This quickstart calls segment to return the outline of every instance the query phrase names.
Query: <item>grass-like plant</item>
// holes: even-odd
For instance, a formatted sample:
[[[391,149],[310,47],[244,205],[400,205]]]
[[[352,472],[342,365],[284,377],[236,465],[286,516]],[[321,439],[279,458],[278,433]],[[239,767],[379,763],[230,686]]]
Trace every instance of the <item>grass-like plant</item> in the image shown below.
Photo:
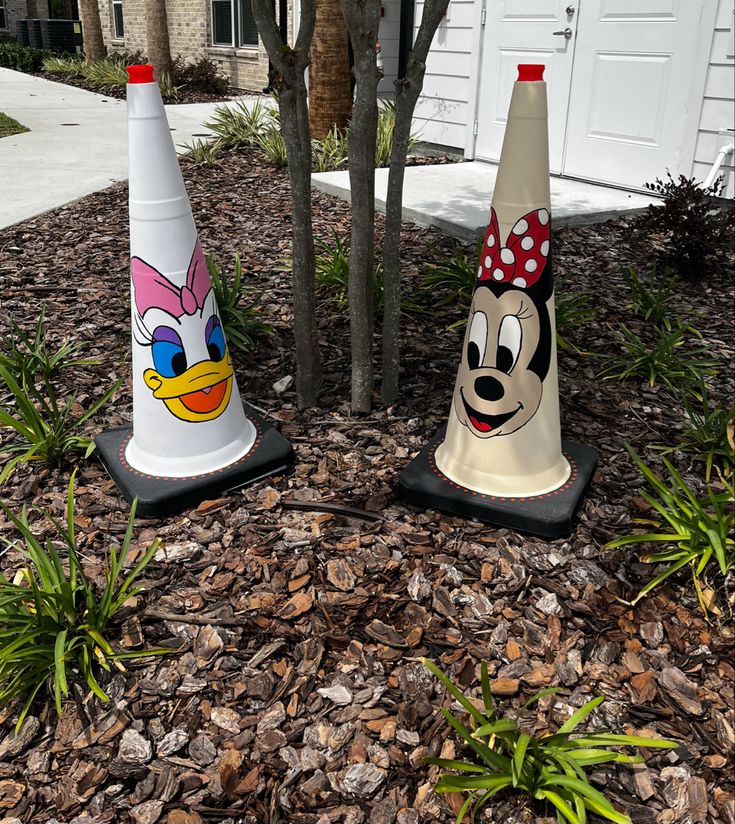
[[[595,318],[599,309],[593,305],[591,296],[586,293],[575,293],[563,291],[555,291],[555,312],[557,345],[563,350],[580,354],[581,350],[570,340],[569,333],[578,327],[592,322]]]
[[[437,308],[454,304],[469,306],[477,280],[479,259],[483,243],[479,240],[474,253],[468,253],[466,249],[457,243],[449,254],[440,253],[433,262],[426,267],[420,279],[420,288],[433,296],[432,303]]]
[[[80,78],[85,78],[86,61],[82,55],[74,55],[62,56],[54,55],[46,58],[43,62],[43,71],[47,73],[63,77]]]
[[[53,466],[75,453],[82,453],[87,458],[95,448],[94,441],[80,432],[84,424],[100,410],[121,385],[121,380],[115,383],[81,415],[77,415],[75,409],[77,398],[73,396],[62,401],[57,398],[55,390],[49,379],[44,377],[40,382],[40,390],[32,380],[20,385],[4,367],[0,366],[0,381],[8,389],[13,402],[13,407],[0,408],[0,427],[11,429],[20,437],[22,442],[12,442],[2,446],[3,452],[16,455],[7,461],[0,474],[1,485],[19,464],[42,460]]]
[[[342,239],[335,234],[333,244],[318,242],[319,249],[315,261],[315,276],[317,287],[334,298],[339,308],[344,310],[348,305],[350,239]],[[373,288],[374,310],[377,315],[382,311],[384,303],[384,286],[382,265],[377,263],[373,276]],[[417,310],[415,305],[402,302],[402,309],[406,311]]]
[[[77,355],[83,345],[79,342],[70,342],[64,341],[56,351],[52,352],[47,348],[45,321],[45,308],[42,306],[33,336],[26,333],[12,320],[9,333],[1,340],[0,364],[19,384],[24,385],[32,382],[39,376],[48,381],[63,369],[79,366],[94,365],[99,363],[98,359],[80,358]]]
[[[729,407],[716,405],[711,402],[706,384],[701,382],[695,397],[685,395],[681,398],[689,424],[676,446],[657,446],[651,447],[664,454],[680,451],[693,455],[694,459],[705,462],[705,479],[708,484],[712,477],[713,468],[718,467],[721,474],[727,477],[732,475],[735,464],[735,443],[733,443],[733,428],[735,424],[735,401]]]
[[[210,120],[203,125],[213,132],[220,147],[236,149],[256,147],[267,129],[278,122],[278,110],[258,99],[253,105],[249,106],[242,100],[225,106],[217,106]]]
[[[685,325],[681,321],[679,310],[680,302],[677,287],[677,278],[673,273],[665,269],[653,271],[650,277],[641,277],[635,270],[631,269],[623,273],[623,279],[630,293],[632,302],[629,307],[641,318],[647,322],[670,332],[676,327]]]
[[[524,711],[541,697],[557,692],[557,688],[543,689],[522,706],[514,718],[501,718],[495,709],[486,663],[481,664],[482,710],[478,709],[437,665],[426,659],[421,660],[469,715],[470,728],[466,726],[451,712],[442,706],[441,712],[460,739],[470,748],[473,758],[467,761],[428,757],[424,761],[454,772],[441,775],[435,788],[438,793],[468,793],[467,797],[457,815],[457,824],[461,824],[470,810],[472,819],[497,793],[514,790],[554,809],[558,821],[570,824],[586,824],[588,812],[618,824],[631,824],[631,819],[614,808],[605,795],[591,786],[586,768],[609,763],[641,764],[644,758],[617,753],[618,747],[675,748],[679,745],[671,740],[646,738],[605,731],[577,731],[577,727],[604,701],[603,697],[594,698],[575,711],[556,732],[537,736],[524,730],[520,721]]]
[[[265,155],[268,160],[277,168],[284,168],[288,161],[285,141],[281,130],[280,125],[272,124],[265,129],[258,137],[258,145]]]
[[[653,387],[658,381],[673,388],[686,387],[694,394],[706,375],[716,372],[717,363],[709,355],[709,349],[705,346],[691,346],[686,336],[689,330],[680,324],[669,331],[653,326],[653,340],[649,343],[623,324],[613,332],[621,347],[621,352],[603,356],[604,366],[599,377],[624,379],[633,378],[645,380]]]
[[[376,167],[384,167],[389,165],[392,148],[396,116],[396,109],[394,101],[383,101],[378,114],[376,138],[376,148],[375,163]],[[411,153],[418,142],[418,136],[411,134],[409,138],[407,153]]]
[[[322,140],[312,140],[312,163],[314,172],[324,172],[331,171],[341,168],[346,164],[348,156],[348,137],[347,132],[339,130],[335,125]]]
[[[645,463],[632,447],[627,446],[628,452],[652,489],[653,494],[643,491],[641,495],[655,513],[654,517],[633,519],[633,523],[648,528],[647,531],[625,536],[609,542],[605,547],[610,549],[637,544],[664,544],[663,550],[644,554],[641,559],[646,563],[664,564],[665,568],[643,587],[632,603],[636,603],[661,583],[684,567],[689,567],[700,605],[706,614],[707,608],[702,592],[702,579],[711,563],[715,563],[721,574],[725,577],[735,569],[735,491],[732,478],[720,477],[721,488],[709,487],[705,497],[697,496],[673,465],[663,456],[662,460],[668,475],[668,480],[663,480]]]
[[[243,280],[242,266],[239,254],[235,254],[234,270],[231,278],[212,255],[205,256],[227,341],[235,349],[245,352],[255,349],[257,338],[272,336],[274,332],[273,326],[261,320],[259,316],[259,311],[254,304],[258,298],[252,299]],[[247,298],[250,305],[243,305]]]
[[[110,623],[125,601],[139,592],[134,583],[155,554],[159,541],[155,540],[129,571],[125,571],[133,532],[135,506],[133,502],[122,546],[110,546],[104,587],[99,595],[85,573],[80,558],[75,531],[74,487],[75,473],[71,474],[66,501],[66,523],[62,525],[46,514],[54,524],[57,540],[38,541],[28,521],[27,508],[18,517],[1,501],[0,508],[20,534],[19,542],[3,538],[7,545],[21,552],[25,560],[11,581],[0,574],[0,704],[25,695],[16,727],[18,732],[39,692],[48,684],[57,710],[61,713],[61,701],[69,694],[71,681],[79,676],[91,692],[103,701],[109,700],[99,680],[99,670],[111,671],[111,665],[123,671],[122,660],[171,651],[167,650],[147,650],[117,653],[107,638]]]
[[[192,164],[198,168],[213,166],[217,164],[220,147],[215,141],[196,139],[191,142],[186,142],[180,145],[186,150],[186,157]]]

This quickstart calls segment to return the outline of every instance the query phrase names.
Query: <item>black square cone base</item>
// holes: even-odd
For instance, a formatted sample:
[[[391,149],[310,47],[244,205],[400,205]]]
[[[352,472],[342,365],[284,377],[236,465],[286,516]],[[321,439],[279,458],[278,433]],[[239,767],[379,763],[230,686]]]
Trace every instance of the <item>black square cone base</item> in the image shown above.
[[[196,505],[226,491],[252,483],[264,477],[286,469],[293,463],[293,450],[290,442],[274,429],[266,424],[252,408],[244,404],[246,415],[256,428],[256,439],[251,449],[240,459],[216,471],[184,478],[147,475],[132,468],[125,459],[125,450],[132,435],[132,426],[128,425],[103,432],[95,440],[100,459],[122,494],[130,502],[138,498],[136,514],[142,517],[161,517]]]
[[[572,469],[569,480],[558,489],[545,494],[526,497],[502,497],[483,494],[459,485],[443,474],[436,465],[434,457],[437,447],[443,442],[446,430],[444,426],[400,475],[398,486],[400,496],[412,504],[470,518],[523,533],[549,538],[565,537],[572,532],[574,517],[587,485],[593,476],[597,463],[597,452],[592,448],[574,441],[562,440],[562,450]]]

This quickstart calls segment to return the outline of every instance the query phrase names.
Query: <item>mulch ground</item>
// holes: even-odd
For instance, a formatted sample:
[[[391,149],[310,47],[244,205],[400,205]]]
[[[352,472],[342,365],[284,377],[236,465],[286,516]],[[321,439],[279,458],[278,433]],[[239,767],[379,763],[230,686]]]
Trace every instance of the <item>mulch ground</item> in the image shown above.
[[[597,447],[601,459],[571,538],[550,542],[406,506],[395,495],[396,476],[446,419],[463,333],[445,328],[467,311],[460,306],[405,321],[402,396],[397,406],[357,418],[349,412],[349,332],[345,317],[326,297],[319,313],[325,376],[320,408],[298,412],[292,388],[278,396],[272,384],[293,372],[289,275],[290,213],[287,176],[249,154],[226,154],[216,169],[184,168],[203,247],[228,262],[239,251],[276,335],[237,363],[240,388],[295,445],[296,469],[160,522],[140,520],[134,542],[138,554],[158,535],[165,541],[143,578],[143,590],[123,616],[122,643],[180,646],[178,654],[136,661],[107,681],[111,704],[89,700],[78,686],[60,718],[40,700],[18,739],[11,735],[15,705],[0,709],[0,815],[3,822],[132,822],[286,824],[409,824],[453,822],[458,800],[433,794],[437,770],[424,765],[422,756],[462,752],[437,710],[445,694],[417,659],[435,658],[465,688],[478,695],[479,662],[487,661],[503,713],[545,686],[562,687],[535,706],[527,721],[537,731],[558,726],[573,709],[598,694],[607,698],[591,723],[682,741],[678,751],[648,754],[646,766],[595,771],[595,783],[636,822],[735,822],[732,624],[727,622],[727,592],[718,591],[722,617],[706,622],[686,574],[632,608],[625,604],[653,574],[631,551],[603,551],[603,544],[629,530],[631,519],[645,514],[641,479],[623,445],[674,444],[684,422],[680,404],[659,387],[596,378],[600,356],[618,346],[607,324],[626,323],[639,330],[621,274],[627,266],[644,267],[649,249],[631,246],[624,221],[554,233],[558,289],[589,292],[599,310],[596,320],[570,334],[585,355],[560,352],[560,389],[564,434]],[[120,185],[0,233],[1,323],[13,318],[30,330],[45,304],[52,342],[80,338],[103,365],[77,371],[69,382],[83,408],[119,375],[127,382],[89,432],[126,422],[131,417],[126,188]],[[680,286],[680,310],[689,314],[722,370],[711,391],[720,403],[733,396],[732,256],[728,264]],[[80,462],[77,479],[77,529],[88,572],[101,581],[106,546],[124,533],[128,508],[96,460]],[[1,493],[17,511],[25,502],[61,515],[70,471],[33,465],[18,470]],[[449,250],[453,242],[436,231],[405,225],[402,250],[408,297],[420,302],[417,275],[438,249]],[[349,206],[326,196],[314,195],[316,233],[323,241],[348,232]],[[497,799],[483,821],[552,822],[511,795]],[[318,501],[360,508],[362,518],[319,511]],[[673,458],[688,479],[702,478],[701,466],[678,453]],[[8,574],[20,560],[12,550],[1,561]],[[38,533],[49,532],[49,523],[35,515]],[[0,532],[7,539],[13,532],[4,520]]]

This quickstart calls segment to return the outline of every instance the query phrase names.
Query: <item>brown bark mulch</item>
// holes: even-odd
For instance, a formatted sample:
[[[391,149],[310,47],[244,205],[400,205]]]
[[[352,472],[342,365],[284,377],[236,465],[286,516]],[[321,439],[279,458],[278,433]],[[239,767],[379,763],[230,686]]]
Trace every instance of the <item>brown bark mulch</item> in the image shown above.
[[[11,735],[14,707],[0,708],[0,816],[4,822],[131,822],[285,824],[412,824],[453,821],[458,799],[433,794],[437,770],[422,764],[423,755],[462,753],[437,710],[444,693],[417,659],[424,655],[439,661],[465,689],[478,689],[479,662],[487,660],[500,706],[505,713],[545,686],[563,689],[541,700],[527,720],[537,730],[556,727],[577,707],[597,694],[607,696],[592,724],[681,740],[678,751],[650,754],[645,767],[595,770],[595,783],[636,822],[735,822],[732,627],[721,590],[722,618],[706,623],[686,574],[632,608],[625,604],[653,574],[632,551],[603,551],[602,546],[644,513],[643,482],[622,445],[672,444],[684,425],[681,407],[661,386],[597,379],[599,356],[617,346],[608,325],[624,321],[639,330],[620,272],[646,265],[647,248],[631,248],[624,220],[591,228],[558,230],[554,237],[558,290],[588,291],[599,311],[595,321],[569,334],[584,354],[559,353],[563,432],[598,448],[601,462],[571,538],[550,542],[406,506],[394,494],[398,472],[446,419],[463,333],[445,328],[465,313],[463,306],[405,319],[402,395],[396,406],[356,418],[349,411],[349,333],[346,318],[325,296],[319,314],[325,377],[320,408],[298,412],[292,388],[278,396],[272,384],[294,371],[290,325],[288,180],[253,153],[226,154],[215,169],[184,168],[203,247],[228,264],[238,251],[276,335],[239,360],[239,387],[295,445],[296,469],[160,522],[140,520],[134,542],[139,553],[158,535],[165,541],[143,578],[143,590],[123,616],[122,643],[178,646],[179,654],[133,662],[106,682],[112,703],[103,705],[76,688],[60,719],[40,700],[18,739]],[[30,330],[45,304],[51,341],[82,340],[103,365],[76,371],[71,382],[83,408],[119,375],[127,382],[89,432],[125,422],[131,415],[126,187],[119,185],[0,233],[0,324],[14,318]],[[732,266],[681,285],[680,310],[688,313],[722,370],[711,391],[720,402],[733,396]],[[89,573],[101,581],[106,545],[122,538],[129,509],[93,458],[78,465],[77,529]],[[70,470],[33,465],[19,469],[1,492],[9,505],[35,504],[61,516]],[[403,263],[409,300],[426,303],[415,284],[427,260],[453,243],[439,232],[406,225],[403,234]],[[349,232],[348,204],[315,193],[315,228],[321,240]],[[551,822],[510,794],[494,802],[483,821]],[[356,507],[373,518],[318,511],[319,502]],[[673,460],[689,480],[702,476],[701,467],[680,453]],[[20,560],[10,551],[0,560],[7,574]],[[0,534],[12,538],[10,525],[2,520]],[[39,532],[50,526],[38,515]]]

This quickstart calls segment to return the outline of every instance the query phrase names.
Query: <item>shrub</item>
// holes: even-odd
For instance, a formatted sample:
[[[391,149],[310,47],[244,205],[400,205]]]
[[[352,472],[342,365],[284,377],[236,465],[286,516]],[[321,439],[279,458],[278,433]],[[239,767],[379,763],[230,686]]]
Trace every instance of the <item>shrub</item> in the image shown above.
[[[217,165],[218,161],[219,148],[217,143],[207,140],[196,139],[189,143],[183,143],[182,146],[186,151],[187,158],[198,168]]]
[[[616,811],[604,795],[592,787],[586,772],[587,768],[608,763],[642,763],[644,758],[616,753],[618,747],[675,748],[679,745],[671,740],[646,738],[616,733],[612,731],[576,732],[577,727],[604,701],[602,697],[594,698],[583,705],[553,734],[549,733],[538,736],[524,730],[520,723],[523,712],[541,697],[559,691],[552,688],[537,693],[518,712],[515,718],[500,718],[494,705],[486,663],[481,665],[481,682],[484,710],[480,710],[432,661],[420,659],[469,715],[471,730],[447,709],[441,708],[442,715],[473,754],[467,761],[428,757],[424,761],[454,772],[441,775],[435,788],[438,793],[469,793],[457,815],[457,824],[461,824],[472,806],[472,818],[498,793],[511,789],[555,809],[558,821],[579,824],[586,822],[588,811],[618,824],[631,824],[630,818]]]
[[[43,545],[34,535],[25,506],[19,518],[0,501],[0,507],[20,534],[20,543],[3,538],[7,545],[20,551],[26,560],[11,581],[0,575],[0,702],[4,703],[22,695],[26,696],[16,727],[18,732],[38,692],[49,682],[57,711],[61,713],[61,701],[70,693],[69,682],[80,675],[90,691],[104,702],[109,700],[99,682],[98,669],[111,671],[111,664],[124,671],[121,660],[165,652],[170,650],[147,650],[120,653],[114,650],[107,636],[110,623],[125,601],[140,591],[133,585],[157,550],[159,542],[157,538],[128,573],[123,572],[129,553],[136,507],[133,502],[122,546],[118,549],[110,545],[104,588],[98,596],[83,568],[75,534],[74,472],[68,487],[65,526],[53,521],[60,550],[50,538]]]
[[[221,72],[217,63],[206,57],[201,57],[191,63],[187,63],[182,56],[178,56],[173,65],[173,83],[178,86],[186,86],[188,89],[214,95],[223,95],[229,90],[229,81]]]
[[[654,339],[650,344],[626,326],[622,325],[613,332],[622,349],[621,353],[602,356],[606,365],[600,373],[600,377],[621,379],[634,378],[646,380],[652,387],[659,381],[673,388],[683,386],[696,395],[695,387],[701,385],[705,375],[714,373],[717,362],[709,358],[709,348],[705,346],[690,347],[685,337],[687,329],[680,325],[669,331],[653,327]]]
[[[667,180],[656,179],[654,183],[646,183],[645,187],[663,198],[663,206],[655,204],[649,206],[646,213],[633,223],[638,232],[655,233],[661,235],[661,246],[655,251],[658,262],[674,269],[684,277],[695,278],[702,277],[708,264],[716,262],[730,243],[735,222],[735,211],[731,207],[722,212],[713,207],[712,197],[720,195],[723,187],[721,180],[706,188],[695,180],[681,175],[676,181],[668,171]]]
[[[237,149],[255,147],[259,145],[259,140],[266,130],[278,121],[278,112],[258,99],[250,108],[244,101],[238,101],[231,105],[215,107],[213,117],[203,125],[212,131],[220,147]]]
[[[36,49],[20,45],[16,42],[0,43],[0,67],[3,67],[24,72],[36,72],[41,70],[44,60],[53,54],[49,50]]]
[[[691,569],[693,583],[701,606],[706,613],[707,607],[702,594],[701,579],[711,562],[715,561],[721,574],[726,577],[735,567],[735,491],[732,480],[720,479],[725,491],[709,486],[706,497],[698,497],[667,458],[661,458],[669,476],[668,482],[664,481],[650,469],[633,449],[628,446],[628,451],[653,490],[653,495],[644,491],[640,494],[659,517],[634,519],[633,523],[653,527],[653,531],[633,534],[616,539],[606,545],[609,549],[636,544],[668,544],[671,548],[645,554],[642,559],[645,563],[666,564],[666,568],[644,586],[632,603],[636,603],[662,582],[687,565]]]
[[[242,278],[242,267],[239,255],[235,256],[233,276],[231,280],[213,256],[209,255],[206,260],[227,341],[234,348],[243,351],[250,351],[255,348],[257,338],[272,336],[275,332],[271,325],[259,319],[259,309],[253,305],[243,308],[242,303],[246,295],[245,285]]]

